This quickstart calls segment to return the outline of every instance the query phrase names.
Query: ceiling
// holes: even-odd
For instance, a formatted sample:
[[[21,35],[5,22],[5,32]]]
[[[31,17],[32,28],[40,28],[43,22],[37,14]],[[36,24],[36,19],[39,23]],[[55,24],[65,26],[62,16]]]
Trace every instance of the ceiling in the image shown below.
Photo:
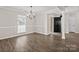
[[[42,12],[53,9],[56,9],[59,10],[57,9],[61,10],[65,10],[65,8],[67,12],[78,10],[79,10],[79,6],[33,6],[32,8],[33,12]],[[0,8],[11,10],[16,11],[25,11],[25,9],[28,13],[29,12],[31,8],[29,7],[31,6],[0,6]]]
[[[4,6],[0,7],[1,8],[12,10],[18,11],[16,10],[21,11],[25,11],[25,9],[28,13],[29,12],[31,8],[29,7],[31,6]],[[32,8],[33,12],[37,12],[46,11],[51,9],[55,9],[57,7],[55,6],[33,6]]]

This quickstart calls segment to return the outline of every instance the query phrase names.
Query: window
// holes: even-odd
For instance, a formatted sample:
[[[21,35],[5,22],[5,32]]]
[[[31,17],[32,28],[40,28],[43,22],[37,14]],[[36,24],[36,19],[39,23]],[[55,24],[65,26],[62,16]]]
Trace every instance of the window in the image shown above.
[[[18,20],[17,21],[18,27],[18,31],[17,32],[19,33],[26,32],[26,17],[21,15],[18,15]]]

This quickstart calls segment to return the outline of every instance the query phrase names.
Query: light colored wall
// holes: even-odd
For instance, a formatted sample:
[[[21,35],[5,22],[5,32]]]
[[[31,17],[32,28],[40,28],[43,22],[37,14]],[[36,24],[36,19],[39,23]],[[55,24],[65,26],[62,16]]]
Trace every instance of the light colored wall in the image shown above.
[[[27,18],[26,21],[26,33],[28,34],[29,33],[33,33],[34,31],[34,22],[35,20],[34,19],[36,18],[32,19],[32,20]]]
[[[47,24],[45,23],[47,23],[45,17],[46,19],[46,17],[45,13],[38,13],[35,19],[34,24],[35,27],[34,30],[36,32],[45,34],[47,29],[46,28]]]
[[[59,11],[55,9],[52,10],[49,10],[45,12],[40,12],[40,13],[36,15],[35,22],[35,31],[39,33],[46,34],[46,35],[50,33],[51,29],[50,26],[51,28],[51,16],[52,18],[59,15],[60,14],[56,14],[60,12]],[[53,27],[52,26],[52,28],[53,28]]]
[[[66,15],[66,18],[65,18],[66,19],[66,25],[67,25],[66,27],[67,27],[67,30],[68,32],[76,32],[76,33],[79,33],[79,11],[70,12],[70,13],[65,14]],[[68,25],[67,24],[68,24]]]
[[[49,24],[50,24],[50,21],[48,22],[49,19],[47,15],[50,14],[54,17],[58,16],[61,12],[57,10],[50,10],[46,12],[43,12],[37,15],[35,20],[35,29],[34,30],[39,33],[42,33],[42,34],[49,34],[51,32],[49,31],[50,30],[49,27],[51,26]],[[66,12],[64,14],[65,15],[65,18],[64,19],[65,19],[65,33],[68,33],[74,30],[74,32],[79,33],[79,11],[72,11],[72,12],[68,12],[67,13]],[[55,14],[55,13],[58,13],[58,15]],[[48,24],[49,23],[49,24]],[[49,25],[49,26],[48,25]]]
[[[0,39],[2,37],[6,37],[11,36],[15,34],[20,34],[18,33],[17,32],[17,15],[25,15],[22,13],[18,12],[4,9],[0,8]],[[28,20],[27,18],[26,25],[26,33],[29,33],[33,32],[33,20]]]
[[[79,33],[79,10],[76,15],[76,19],[77,17],[76,22],[76,27],[77,31],[76,29],[77,33]]]
[[[49,10],[45,12],[41,12],[36,14],[36,17],[32,20],[27,19],[26,22],[26,33],[38,32],[39,33],[46,34],[47,35],[49,33],[48,28],[49,28],[48,25],[48,16],[50,13],[53,17],[58,16],[56,14],[57,12],[59,16],[60,13],[61,12],[55,9],[52,10]],[[0,9],[0,37],[9,36],[15,34],[17,34],[17,15],[25,15],[22,13],[16,12],[8,10],[2,9]],[[74,26],[70,26],[71,22],[73,25],[74,21],[73,23],[72,20],[75,20],[75,26],[74,25],[75,29],[75,32],[79,32],[79,12],[78,11],[76,12],[65,13],[65,32],[67,33],[73,29],[70,28]]]
[[[1,37],[11,35],[17,33],[17,29],[16,26],[17,28],[16,24],[17,25],[16,21],[17,23],[17,16],[18,14],[13,12],[7,11],[9,10],[0,9],[0,35]]]
[[[38,33],[46,34],[47,35],[50,32],[48,31],[48,16],[49,14],[52,14],[52,16],[57,16],[55,13],[59,13],[60,11],[55,9],[52,10],[49,10],[45,12],[41,12],[36,14],[36,17],[33,20],[28,19],[26,20],[26,33],[38,32]],[[9,36],[9,35],[17,34],[17,15],[25,15],[23,13],[15,12],[14,11],[6,10],[5,9],[0,9],[0,35],[2,38],[3,36]],[[54,13],[54,14],[53,13]],[[50,23],[49,24],[50,24]]]

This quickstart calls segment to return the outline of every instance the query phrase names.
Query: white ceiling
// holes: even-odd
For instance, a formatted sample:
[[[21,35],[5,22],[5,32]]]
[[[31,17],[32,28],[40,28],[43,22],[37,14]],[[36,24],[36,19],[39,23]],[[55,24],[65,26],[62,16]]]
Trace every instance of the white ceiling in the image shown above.
[[[31,8],[29,7],[31,6],[0,6],[0,8],[11,10],[18,11],[25,11],[25,9],[28,13],[29,12]],[[45,11],[58,8],[58,6],[33,6],[32,8],[33,12],[44,12]],[[65,6],[67,7],[60,6],[59,9],[63,9],[64,7],[68,13],[68,11],[71,12],[69,11],[79,10],[79,6],[67,6],[69,7]],[[58,9],[57,9],[57,10],[58,10]]]
[[[29,7],[31,6],[2,6],[4,7],[0,7],[1,8],[9,9],[10,10],[14,10],[23,11],[27,10],[25,11],[29,12],[31,8]],[[33,6],[32,8],[33,12],[37,12],[46,11],[51,9],[55,9],[57,7],[55,6]]]

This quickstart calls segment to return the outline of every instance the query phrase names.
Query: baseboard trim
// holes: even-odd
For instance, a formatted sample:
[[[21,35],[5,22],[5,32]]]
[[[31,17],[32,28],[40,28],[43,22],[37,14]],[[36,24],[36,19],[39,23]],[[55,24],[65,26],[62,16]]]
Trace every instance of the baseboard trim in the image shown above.
[[[33,32],[33,33],[45,35],[49,35],[49,34],[38,32]]]
[[[35,32],[30,32],[26,33],[27,32],[24,33],[14,34],[10,36],[5,37],[1,37],[0,40],[6,39],[14,37],[16,37],[29,34],[36,33],[44,35],[50,35],[52,33],[47,33]]]
[[[0,40],[6,39],[14,37],[16,37],[28,34],[33,33],[33,32],[26,33],[25,31],[25,33],[21,33],[10,35],[12,36],[1,37]]]
[[[75,33],[79,33],[79,32],[73,32]]]

